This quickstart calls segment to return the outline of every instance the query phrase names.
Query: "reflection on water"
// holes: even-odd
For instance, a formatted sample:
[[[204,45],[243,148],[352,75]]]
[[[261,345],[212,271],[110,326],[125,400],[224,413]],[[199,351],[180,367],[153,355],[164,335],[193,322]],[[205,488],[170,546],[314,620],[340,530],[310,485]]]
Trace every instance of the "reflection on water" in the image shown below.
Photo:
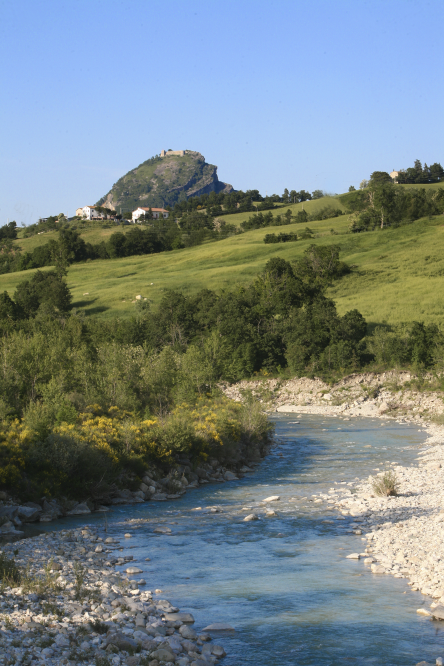
[[[405,580],[372,575],[361,562],[345,560],[345,553],[362,551],[366,542],[348,532],[351,519],[339,520],[335,511],[309,501],[313,493],[326,492],[336,482],[345,484],[368,475],[388,462],[411,463],[425,435],[412,426],[388,424],[382,429],[380,420],[358,419],[350,421],[314,416],[291,416],[276,416],[277,433],[280,443],[254,473],[239,481],[200,487],[174,502],[161,502],[117,508],[107,516],[110,535],[121,536],[130,530],[134,537],[124,542],[124,553],[132,554],[143,572],[150,589],[162,588],[162,596],[195,616],[197,629],[218,621],[230,622],[236,629],[236,634],[217,639],[227,650],[226,665],[283,666],[291,665],[382,664],[405,666],[423,660],[431,661],[440,655],[444,637],[436,624],[415,614],[424,597],[410,591]],[[282,498],[271,506],[279,516],[267,519],[258,502],[274,493]],[[84,517],[59,521],[58,528],[85,523]],[[161,524],[171,527],[171,535],[153,534],[154,527]],[[260,514],[260,521],[243,522],[243,517],[252,511]],[[104,516],[91,516],[91,523],[103,524]],[[207,507],[218,507],[220,512],[210,513]]]

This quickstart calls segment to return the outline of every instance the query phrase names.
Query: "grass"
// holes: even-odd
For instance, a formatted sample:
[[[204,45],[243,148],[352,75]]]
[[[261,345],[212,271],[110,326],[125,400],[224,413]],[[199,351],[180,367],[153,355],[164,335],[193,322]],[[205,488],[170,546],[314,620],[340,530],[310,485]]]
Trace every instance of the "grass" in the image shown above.
[[[390,471],[385,472],[382,477],[378,477],[372,481],[372,485],[373,491],[375,495],[383,497],[394,496],[398,495],[399,487],[399,483],[395,474],[392,470],[388,470]]]
[[[85,241],[96,245],[102,241],[107,241],[110,235],[116,232],[121,232],[125,233],[132,228],[132,224],[123,226],[110,223],[110,228],[102,229],[103,221],[99,224],[93,222],[84,224],[84,226],[78,225],[77,230]],[[13,243],[19,246],[23,252],[31,252],[37,247],[45,244],[51,240],[58,240],[58,231],[49,231],[27,238],[22,237],[23,231],[20,230],[18,239]]]

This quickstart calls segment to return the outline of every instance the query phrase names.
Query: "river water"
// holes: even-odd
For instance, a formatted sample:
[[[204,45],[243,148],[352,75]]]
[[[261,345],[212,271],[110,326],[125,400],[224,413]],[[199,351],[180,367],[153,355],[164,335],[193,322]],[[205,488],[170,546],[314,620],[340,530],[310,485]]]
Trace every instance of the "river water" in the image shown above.
[[[123,554],[132,554],[143,572],[148,589],[162,589],[161,596],[195,616],[197,631],[213,622],[228,622],[237,630],[216,640],[226,648],[225,666],[262,666],[364,664],[409,666],[422,660],[431,661],[444,654],[444,636],[436,623],[417,615],[416,610],[425,600],[420,593],[411,592],[405,579],[374,575],[361,562],[345,559],[346,553],[363,551],[366,541],[350,532],[351,518],[337,520],[338,513],[306,499],[315,493],[326,492],[337,483],[348,483],[368,475],[394,461],[404,464],[412,463],[427,435],[414,426],[366,418],[347,421],[338,418],[290,414],[276,416],[276,434],[280,442],[253,473],[238,481],[200,486],[176,501],[147,503],[114,508],[107,516],[108,534],[122,539]],[[272,504],[279,516],[243,523],[243,516],[255,511],[255,503],[276,493],[282,499]],[[86,523],[84,516],[46,525],[48,530],[77,526]],[[171,535],[153,534],[154,528],[160,525],[170,526]],[[89,524],[104,525],[104,514],[88,517]],[[207,507],[220,507],[220,513],[209,513]],[[126,532],[132,533],[132,539],[122,538]]]

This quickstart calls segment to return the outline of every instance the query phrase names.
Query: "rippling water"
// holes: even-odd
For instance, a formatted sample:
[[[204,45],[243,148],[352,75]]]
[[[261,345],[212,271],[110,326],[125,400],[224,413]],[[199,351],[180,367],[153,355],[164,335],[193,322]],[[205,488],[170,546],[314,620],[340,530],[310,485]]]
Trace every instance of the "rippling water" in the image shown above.
[[[289,665],[384,664],[407,666],[422,660],[433,661],[444,652],[443,635],[437,624],[415,614],[423,599],[422,595],[410,591],[405,579],[373,575],[361,562],[346,560],[344,554],[363,551],[365,541],[347,531],[352,519],[338,520],[336,511],[307,500],[313,493],[326,492],[337,482],[348,482],[367,476],[390,461],[411,463],[426,435],[415,426],[387,423],[383,427],[378,419],[343,419],[291,414],[276,416],[276,434],[281,442],[255,471],[241,480],[219,485],[205,485],[172,502],[155,502],[117,508],[107,515],[109,534],[121,537],[129,530],[134,538],[122,540],[123,554],[131,554],[143,570],[148,589],[162,588],[161,596],[196,616],[196,630],[217,621],[229,622],[236,629],[236,633],[216,639],[227,650],[224,665],[285,666]],[[281,501],[271,504],[279,516],[245,523],[242,517],[256,510],[256,503],[273,494],[281,495]],[[85,516],[47,525],[48,530],[84,524]],[[171,527],[171,535],[153,534],[153,528],[161,524]],[[89,524],[104,524],[104,515],[92,515]],[[220,506],[221,513],[205,513],[206,507]],[[127,523],[128,519],[141,519],[140,523]]]

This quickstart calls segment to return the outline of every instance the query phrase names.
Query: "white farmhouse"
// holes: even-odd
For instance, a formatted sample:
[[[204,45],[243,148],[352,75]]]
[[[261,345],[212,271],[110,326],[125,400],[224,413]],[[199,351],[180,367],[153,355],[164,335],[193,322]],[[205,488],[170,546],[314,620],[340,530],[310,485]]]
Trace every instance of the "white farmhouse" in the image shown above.
[[[96,206],[84,206],[82,209],[82,217],[89,220],[96,219],[102,219],[105,217],[104,216],[101,212],[97,211]]]
[[[158,219],[162,217],[167,220],[169,216],[169,212],[165,209],[161,208],[151,208],[153,219]],[[132,212],[132,221],[135,222],[142,216],[143,216],[149,212],[150,208],[140,207]]]

